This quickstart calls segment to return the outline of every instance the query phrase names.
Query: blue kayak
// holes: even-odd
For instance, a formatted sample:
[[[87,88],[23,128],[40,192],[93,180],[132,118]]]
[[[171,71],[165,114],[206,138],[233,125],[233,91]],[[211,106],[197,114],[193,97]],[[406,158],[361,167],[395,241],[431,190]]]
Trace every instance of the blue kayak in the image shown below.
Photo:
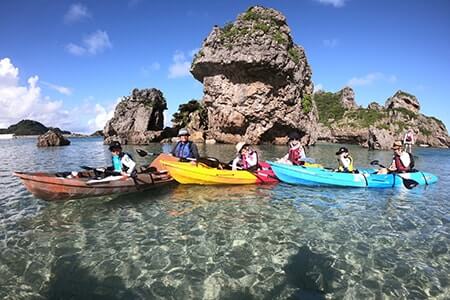
[[[399,187],[403,186],[411,188],[417,185],[427,185],[437,182],[438,178],[432,174],[420,171],[404,173],[380,174],[374,174],[375,169],[362,169],[358,174],[350,173],[344,173],[322,168],[313,168],[301,166],[296,166],[273,162],[268,162],[271,166],[276,176],[283,182],[291,184],[296,184],[312,186],[330,186],[353,187],[365,187],[382,188]]]

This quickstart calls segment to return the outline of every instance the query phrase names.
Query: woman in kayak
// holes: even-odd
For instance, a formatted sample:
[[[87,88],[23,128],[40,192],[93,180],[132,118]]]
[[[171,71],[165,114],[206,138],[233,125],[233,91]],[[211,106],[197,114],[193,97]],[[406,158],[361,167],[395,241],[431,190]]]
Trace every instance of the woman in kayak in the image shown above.
[[[258,155],[256,151],[248,144],[244,142],[239,142],[236,146],[237,155],[235,159],[233,160],[232,165],[232,170],[243,169],[253,171],[257,170],[259,165],[258,160]]]
[[[338,167],[336,171],[339,172],[352,173],[354,172],[353,159],[349,154],[349,150],[345,147],[341,147],[336,153],[338,162]]]
[[[394,151],[393,160],[391,164],[388,168],[383,168],[376,173],[380,174],[397,173],[409,172],[413,168],[412,155],[403,150],[402,143],[401,141],[395,141],[391,149]]]
[[[181,128],[178,133],[179,140],[173,148],[171,152],[172,155],[179,158],[183,158],[185,159],[192,158],[197,159],[199,158],[198,149],[196,145],[191,141],[189,141],[189,137],[190,135],[186,128]]]
[[[305,150],[300,141],[300,137],[298,133],[294,132],[290,134],[289,133],[289,137],[288,144],[289,150],[287,154],[282,158],[278,161],[285,163],[296,165],[304,165],[305,163],[304,159],[306,158]]]
[[[112,155],[112,175],[117,175],[119,174],[125,176],[132,176],[136,171],[136,164],[133,160],[130,154],[123,152],[120,142],[114,141],[110,144],[109,149]]]

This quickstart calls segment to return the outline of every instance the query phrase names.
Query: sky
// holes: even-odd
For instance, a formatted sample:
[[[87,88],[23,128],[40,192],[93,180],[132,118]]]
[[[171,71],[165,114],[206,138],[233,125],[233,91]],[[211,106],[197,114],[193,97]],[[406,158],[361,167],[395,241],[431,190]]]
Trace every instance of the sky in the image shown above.
[[[223,26],[254,5],[260,5],[278,10],[285,15],[295,43],[303,46],[313,73],[314,88],[334,92],[350,85],[355,91],[357,104],[365,106],[373,101],[382,104],[399,89],[416,95],[420,102],[422,113],[442,119],[448,129],[450,124],[450,110],[447,101],[450,91],[450,0],[323,0],[245,1],[196,1],[102,0],[90,1],[42,0],[0,0],[0,128],[4,128],[26,118],[40,121],[47,125],[81,133],[90,133],[103,128],[121,97],[129,95],[134,88],[156,88],[162,91],[168,103],[168,109],[165,113],[165,123],[169,126],[173,113],[177,111],[179,105],[193,99],[202,99],[204,86],[188,72],[193,57],[215,25]]]

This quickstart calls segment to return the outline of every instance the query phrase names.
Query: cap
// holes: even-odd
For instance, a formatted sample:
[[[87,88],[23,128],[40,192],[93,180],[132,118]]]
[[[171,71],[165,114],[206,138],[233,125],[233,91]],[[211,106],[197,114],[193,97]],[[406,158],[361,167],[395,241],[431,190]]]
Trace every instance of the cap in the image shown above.
[[[397,149],[401,149],[402,147],[403,146],[401,141],[395,141],[393,144],[392,148],[390,148],[394,150]]]
[[[188,136],[190,135],[187,129],[185,128],[181,128],[178,133],[178,136]]]
[[[288,135],[288,139],[289,141],[294,140],[300,140],[300,135],[296,132],[292,132]]]
[[[248,144],[244,142],[241,142],[237,143],[235,147],[238,154],[239,153],[241,152],[241,151],[244,147],[245,146],[249,145]]]
[[[111,142],[111,143],[109,147],[109,150],[112,151],[118,149],[122,149],[121,145],[119,141],[115,141]]]
[[[336,152],[336,155],[339,155],[343,153],[348,153],[348,149],[346,147],[343,147],[339,148],[338,152]]]

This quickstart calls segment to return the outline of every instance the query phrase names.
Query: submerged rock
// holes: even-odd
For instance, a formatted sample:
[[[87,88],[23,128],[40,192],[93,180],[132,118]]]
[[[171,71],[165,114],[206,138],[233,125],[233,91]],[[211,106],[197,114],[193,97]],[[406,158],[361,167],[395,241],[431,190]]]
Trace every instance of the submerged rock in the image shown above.
[[[161,91],[154,88],[150,89],[134,89],[131,96],[124,97],[116,107],[113,118],[107,122],[103,131],[105,139],[105,143],[107,144],[114,140],[120,141],[123,144],[146,144],[150,142],[158,141],[164,138],[163,128],[164,120],[163,111],[167,109],[167,103]]]
[[[70,141],[64,137],[61,133],[57,131],[50,130],[45,133],[46,134],[40,135],[38,138],[37,145],[38,147],[42,147],[61,146],[70,145]]]
[[[222,28],[214,27],[195,57],[191,67],[191,72],[195,78],[204,84],[204,103],[207,109],[208,119],[207,139],[214,139],[219,142],[232,143],[244,140],[250,143],[273,142],[279,137],[284,137],[291,131],[297,130],[301,134],[304,144],[313,144],[317,138],[317,117],[316,108],[311,99],[313,84],[311,80],[312,73],[303,48],[293,43],[285,16],[273,9],[254,6],[244,13],[240,14],[235,22],[227,24]]]

